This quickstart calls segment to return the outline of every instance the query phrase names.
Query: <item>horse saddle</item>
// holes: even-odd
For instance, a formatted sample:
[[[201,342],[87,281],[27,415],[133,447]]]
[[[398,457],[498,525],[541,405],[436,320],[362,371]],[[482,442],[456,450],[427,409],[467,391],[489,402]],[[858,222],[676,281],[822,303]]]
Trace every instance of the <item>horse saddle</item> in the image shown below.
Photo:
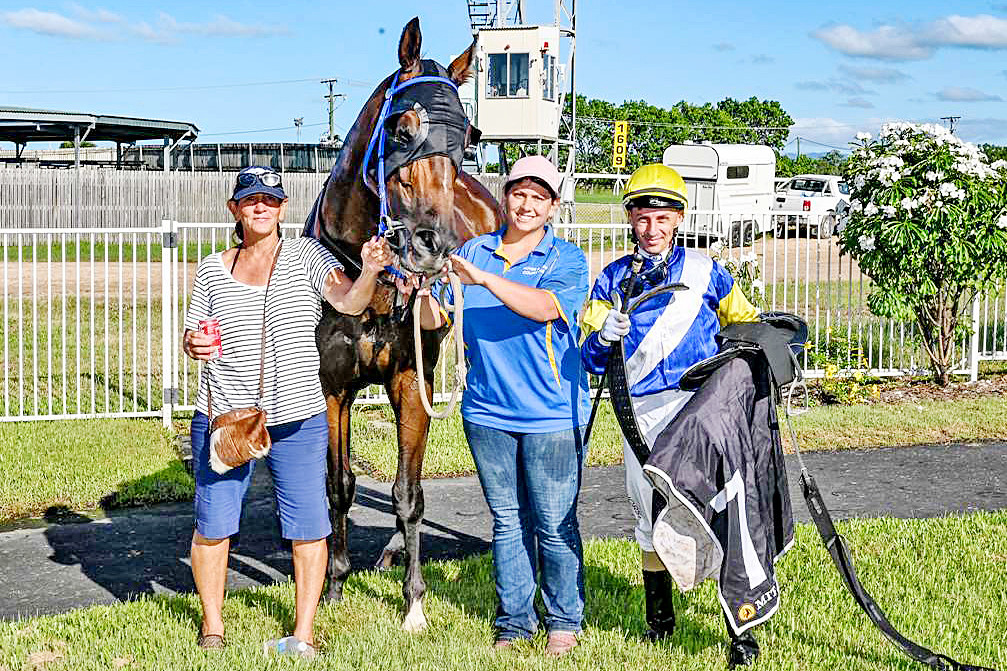
[[[715,336],[720,350],[717,354],[694,365],[683,373],[679,385],[682,390],[693,391],[699,389],[715,370],[731,359],[741,356],[765,356],[776,390],[802,377],[801,370],[797,357],[802,351],[808,338],[808,329],[806,321],[796,315],[783,312],[761,313],[759,322],[729,324]]]

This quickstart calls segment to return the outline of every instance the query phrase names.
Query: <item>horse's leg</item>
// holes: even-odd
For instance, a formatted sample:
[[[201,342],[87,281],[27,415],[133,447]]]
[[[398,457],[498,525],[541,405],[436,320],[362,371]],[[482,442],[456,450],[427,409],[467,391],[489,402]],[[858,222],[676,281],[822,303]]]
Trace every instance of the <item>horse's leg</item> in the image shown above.
[[[348,547],[348,514],[355,495],[355,479],[350,462],[350,411],[355,394],[344,390],[336,394],[326,395],[329,432],[329,451],[327,483],[333,537],[329,547],[328,577],[329,583],[325,598],[328,602],[341,600],[344,583],[351,569]]]
[[[416,372],[408,369],[397,372],[388,386],[389,395],[397,415],[399,453],[396,479],[393,488],[393,503],[397,519],[397,537],[400,533],[405,556],[405,574],[403,587],[406,615],[402,626],[404,630],[412,632],[422,631],[427,623],[422,606],[422,601],[426,588],[420,566],[419,527],[423,520],[424,502],[421,481],[422,465],[430,419],[421,405]],[[431,376],[427,377],[425,393],[429,396],[432,391]]]

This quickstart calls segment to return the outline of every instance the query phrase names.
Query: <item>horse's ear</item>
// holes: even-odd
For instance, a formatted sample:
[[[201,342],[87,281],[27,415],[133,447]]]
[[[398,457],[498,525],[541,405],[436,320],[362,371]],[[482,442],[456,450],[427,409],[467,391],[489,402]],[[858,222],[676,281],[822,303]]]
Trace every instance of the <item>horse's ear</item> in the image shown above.
[[[420,30],[418,17],[414,17],[404,28],[400,40],[398,50],[399,61],[402,72],[413,73],[419,71],[420,61],[422,36]]]
[[[474,71],[473,66],[476,50],[476,40],[474,39],[470,46],[451,63],[448,69],[449,76],[457,85],[461,85],[470,78]]]

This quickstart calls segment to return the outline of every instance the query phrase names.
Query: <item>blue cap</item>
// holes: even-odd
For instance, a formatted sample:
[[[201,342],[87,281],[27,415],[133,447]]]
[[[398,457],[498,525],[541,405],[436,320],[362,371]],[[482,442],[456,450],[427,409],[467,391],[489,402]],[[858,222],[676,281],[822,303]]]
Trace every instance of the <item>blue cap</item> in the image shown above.
[[[281,200],[286,200],[287,197],[283,189],[281,175],[271,168],[260,166],[250,166],[243,169],[237,174],[231,199],[237,201],[254,194],[265,194],[273,196]]]

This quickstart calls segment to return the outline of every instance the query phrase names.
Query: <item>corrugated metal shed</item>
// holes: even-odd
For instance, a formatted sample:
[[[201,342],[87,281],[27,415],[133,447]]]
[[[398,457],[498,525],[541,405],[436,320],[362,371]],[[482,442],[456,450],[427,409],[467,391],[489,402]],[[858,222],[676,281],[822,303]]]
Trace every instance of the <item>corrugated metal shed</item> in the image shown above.
[[[44,141],[74,141],[75,137],[92,141],[108,141],[125,144],[140,141],[170,139],[173,143],[183,139],[194,139],[200,130],[194,124],[183,122],[40,109],[0,106],[0,141],[8,141],[23,145],[29,142]]]

